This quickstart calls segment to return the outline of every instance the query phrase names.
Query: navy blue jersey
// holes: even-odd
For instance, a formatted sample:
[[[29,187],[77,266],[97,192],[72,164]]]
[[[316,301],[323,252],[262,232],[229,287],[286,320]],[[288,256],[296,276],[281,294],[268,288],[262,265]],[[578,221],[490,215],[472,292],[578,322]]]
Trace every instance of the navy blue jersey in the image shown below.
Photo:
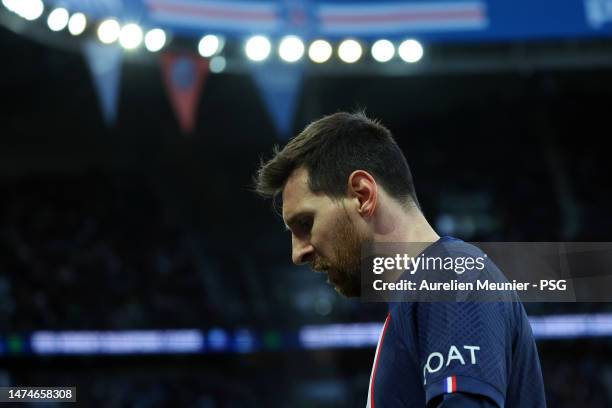
[[[424,408],[431,401],[445,394],[458,392],[478,395],[489,400],[501,408],[536,408],[545,407],[544,388],[538,354],[530,325],[524,309],[517,296],[516,302],[406,302],[390,304],[389,311],[377,347],[369,386],[367,407],[413,407]],[[463,254],[479,251],[476,247],[450,237],[444,237],[425,250],[428,256],[442,253],[446,256],[455,256],[458,243]],[[453,250],[449,250],[445,243],[453,241]]]

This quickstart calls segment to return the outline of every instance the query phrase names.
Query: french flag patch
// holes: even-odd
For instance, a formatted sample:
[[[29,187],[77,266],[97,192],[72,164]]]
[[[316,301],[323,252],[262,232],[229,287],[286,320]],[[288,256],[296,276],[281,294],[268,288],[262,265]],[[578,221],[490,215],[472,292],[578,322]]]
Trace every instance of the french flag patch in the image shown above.
[[[446,378],[446,393],[452,393],[456,392],[457,388],[456,376],[450,376]]]

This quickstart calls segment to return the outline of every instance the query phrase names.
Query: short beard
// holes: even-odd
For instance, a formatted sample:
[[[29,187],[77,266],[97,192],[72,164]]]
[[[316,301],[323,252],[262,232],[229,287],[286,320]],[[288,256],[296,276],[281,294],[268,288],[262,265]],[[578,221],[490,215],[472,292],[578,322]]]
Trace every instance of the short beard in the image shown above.
[[[333,264],[322,260],[317,256],[313,263],[313,268],[321,270],[323,269],[328,271],[328,278],[331,283],[339,293],[347,297],[358,297],[361,293],[361,254],[362,244],[368,239],[359,234],[359,232],[346,213],[346,217],[339,217],[333,228],[333,237],[332,239],[335,244],[334,252],[335,258]],[[333,274],[333,281],[331,277]]]

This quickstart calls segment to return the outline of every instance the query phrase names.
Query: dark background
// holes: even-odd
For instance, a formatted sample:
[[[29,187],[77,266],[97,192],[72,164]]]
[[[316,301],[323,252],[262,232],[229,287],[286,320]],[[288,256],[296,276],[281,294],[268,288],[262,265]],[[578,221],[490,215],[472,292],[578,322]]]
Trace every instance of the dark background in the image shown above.
[[[124,64],[117,124],[110,128],[104,124],[86,64],[80,54],[50,47],[0,28],[0,334],[6,336],[38,330],[84,330],[245,327],[261,330],[293,330],[304,324],[384,321],[385,306],[341,299],[324,282],[324,277],[290,264],[290,239],[268,203],[250,192],[251,178],[262,156],[267,157],[279,141],[255,87],[248,74],[211,74],[202,93],[195,134],[181,135],[164,88],[159,65],[129,60]],[[583,66],[515,69],[391,76],[346,71],[346,75],[307,73],[295,119],[295,132],[322,115],[361,107],[388,126],[409,159],[423,211],[439,232],[474,241],[609,241],[612,228],[609,145],[610,101],[612,97],[612,68]],[[17,353],[0,355],[1,385],[76,385],[83,406],[188,406],[211,407],[273,406],[364,406],[374,348],[319,351],[266,350],[246,355],[230,355],[40,358]],[[538,342],[550,407],[612,407],[612,342],[606,338]],[[526,304],[530,315],[609,311],[609,304]]]

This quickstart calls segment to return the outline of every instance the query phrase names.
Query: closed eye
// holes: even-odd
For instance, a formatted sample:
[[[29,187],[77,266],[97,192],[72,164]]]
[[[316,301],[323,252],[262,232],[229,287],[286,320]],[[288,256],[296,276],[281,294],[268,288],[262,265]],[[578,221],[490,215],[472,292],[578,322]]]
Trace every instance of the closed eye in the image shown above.
[[[293,218],[289,221],[287,229],[291,231],[297,235],[304,235],[309,233],[313,225],[313,217],[310,215],[304,215]]]
[[[312,218],[313,217],[305,217],[302,219],[300,219],[299,223],[299,227],[301,231],[301,232],[306,233],[310,232],[313,223]]]

